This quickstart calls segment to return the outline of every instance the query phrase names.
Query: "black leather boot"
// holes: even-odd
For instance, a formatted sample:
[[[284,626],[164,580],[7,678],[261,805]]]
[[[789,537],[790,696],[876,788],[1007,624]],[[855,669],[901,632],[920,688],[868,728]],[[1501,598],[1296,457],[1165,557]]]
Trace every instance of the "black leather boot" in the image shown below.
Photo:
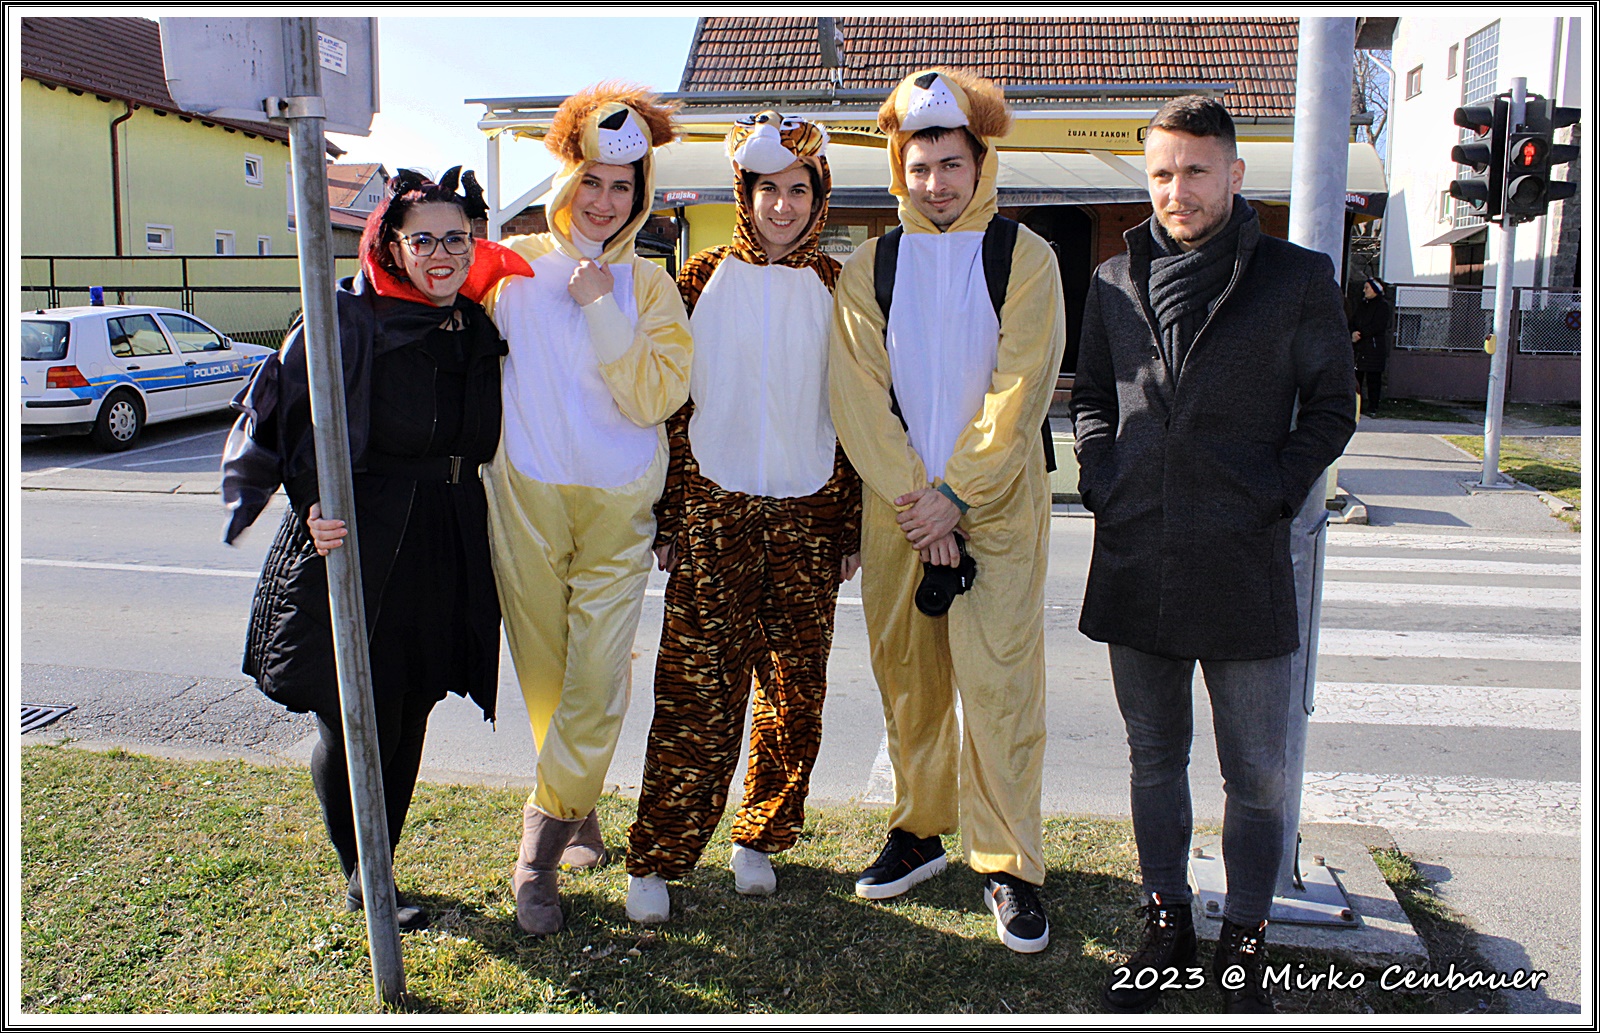
[[[1163,902],[1159,894],[1151,893],[1149,902],[1142,909],[1147,919],[1140,945],[1124,966],[1118,966],[1103,991],[1102,1000],[1108,1009],[1119,1012],[1144,1012],[1155,1004],[1164,985],[1188,985],[1191,976],[1186,970],[1197,962],[1197,940],[1189,903],[1169,905]],[[1155,972],[1154,979],[1149,974],[1139,975],[1150,970]],[[1176,976],[1169,974],[1166,969],[1176,969]]]
[[[1266,969],[1265,936],[1267,923],[1263,921],[1257,926],[1242,926],[1223,919],[1212,968],[1222,994],[1227,1014],[1269,1014],[1277,1011],[1263,980]]]

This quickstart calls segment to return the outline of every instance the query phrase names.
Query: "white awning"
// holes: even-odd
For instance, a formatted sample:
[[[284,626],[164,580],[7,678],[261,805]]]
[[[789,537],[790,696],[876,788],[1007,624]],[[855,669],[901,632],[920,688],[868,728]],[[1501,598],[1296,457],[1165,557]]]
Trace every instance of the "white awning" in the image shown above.
[[[1050,153],[1034,151],[1001,151],[998,183],[1001,205],[1148,203],[1148,193],[1142,185],[1143,165],[1140,155],[1098,157],[1092,153]],[[733,202],[733,174],[721,142],[677,142],[656,152],[656,209],[700,204]],[[894,207],[896,201],[887,191],[886,151],[882,148],[834,143],[827,150],[833,181],[832,206],[842,207]],[[1287,204],[1290,195],[1292,142],[1240,142],[1238,148],[1246,167],[1243,195],[1249,199]],[[1370,143],[1350,144],[1346,192],[1370,196],[1387,193],[1382,163]]]

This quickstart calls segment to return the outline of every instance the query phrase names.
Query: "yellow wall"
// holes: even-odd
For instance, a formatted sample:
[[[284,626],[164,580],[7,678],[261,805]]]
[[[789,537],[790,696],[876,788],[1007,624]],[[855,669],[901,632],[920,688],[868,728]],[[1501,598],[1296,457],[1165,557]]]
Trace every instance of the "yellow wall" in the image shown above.
[[[684,259],[700,251],[716,246],[731,244],[736,224],[736,208],[731,204],[703,204],[684,208],[685,220],[688,225],[687,238],[682,249]]]
[[[272,255],[295,255],[295,235],[288,230],[287,144],[183,116],[139,108],[118,128],[121,157],[124,255],[214,255],[216,231],[232,231],[238,255],[255,255],[258,236],[270,237]],[[110,123],[126,111],[124,104],[25,79],[21,82],[21,151],[22,251],[31,255],[109,255],[114,253],[110,164]],[[174,248],[169,252],[146,249],[146,224],[171,226]],[[262,186],[246,184],[243,162],[247,153],[262,158]]]

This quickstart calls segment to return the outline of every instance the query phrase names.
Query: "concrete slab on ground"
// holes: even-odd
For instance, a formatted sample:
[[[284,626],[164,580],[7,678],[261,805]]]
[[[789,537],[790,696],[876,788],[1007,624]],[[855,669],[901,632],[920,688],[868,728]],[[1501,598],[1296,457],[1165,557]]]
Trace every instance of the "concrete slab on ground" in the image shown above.
[[[1418,965],[1427,963],[1427,950],[1372,858],[1370,850],[1395,845],[1386,831],[1372,826],[1332,823],[1310,823],[1302,826],[1302,859],[1323,856],[1343,887],[1361,924],[1351,928],[1272,923],[1267,943],[1319,950],[1344,956],[1363,965],[1388,964]],[[1195,926],[1200,938],[1215,942],[1220,934],[1221,920],[1205,915],[1196,898]],[[1220,835],[1196,836],[1192,843],[1211,854],[1220,850]]]

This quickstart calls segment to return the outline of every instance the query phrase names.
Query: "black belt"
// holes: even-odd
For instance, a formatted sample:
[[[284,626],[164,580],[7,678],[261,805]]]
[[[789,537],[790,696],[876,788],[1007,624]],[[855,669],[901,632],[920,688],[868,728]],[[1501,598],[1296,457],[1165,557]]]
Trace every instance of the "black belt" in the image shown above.
[[[477,480],[479,463],[466,457],[455,456],[403,457],[373,452],[369,452],[365,458],[365,472],[421,481],[444,481],[450,483],[460,483],[464,478]]]

